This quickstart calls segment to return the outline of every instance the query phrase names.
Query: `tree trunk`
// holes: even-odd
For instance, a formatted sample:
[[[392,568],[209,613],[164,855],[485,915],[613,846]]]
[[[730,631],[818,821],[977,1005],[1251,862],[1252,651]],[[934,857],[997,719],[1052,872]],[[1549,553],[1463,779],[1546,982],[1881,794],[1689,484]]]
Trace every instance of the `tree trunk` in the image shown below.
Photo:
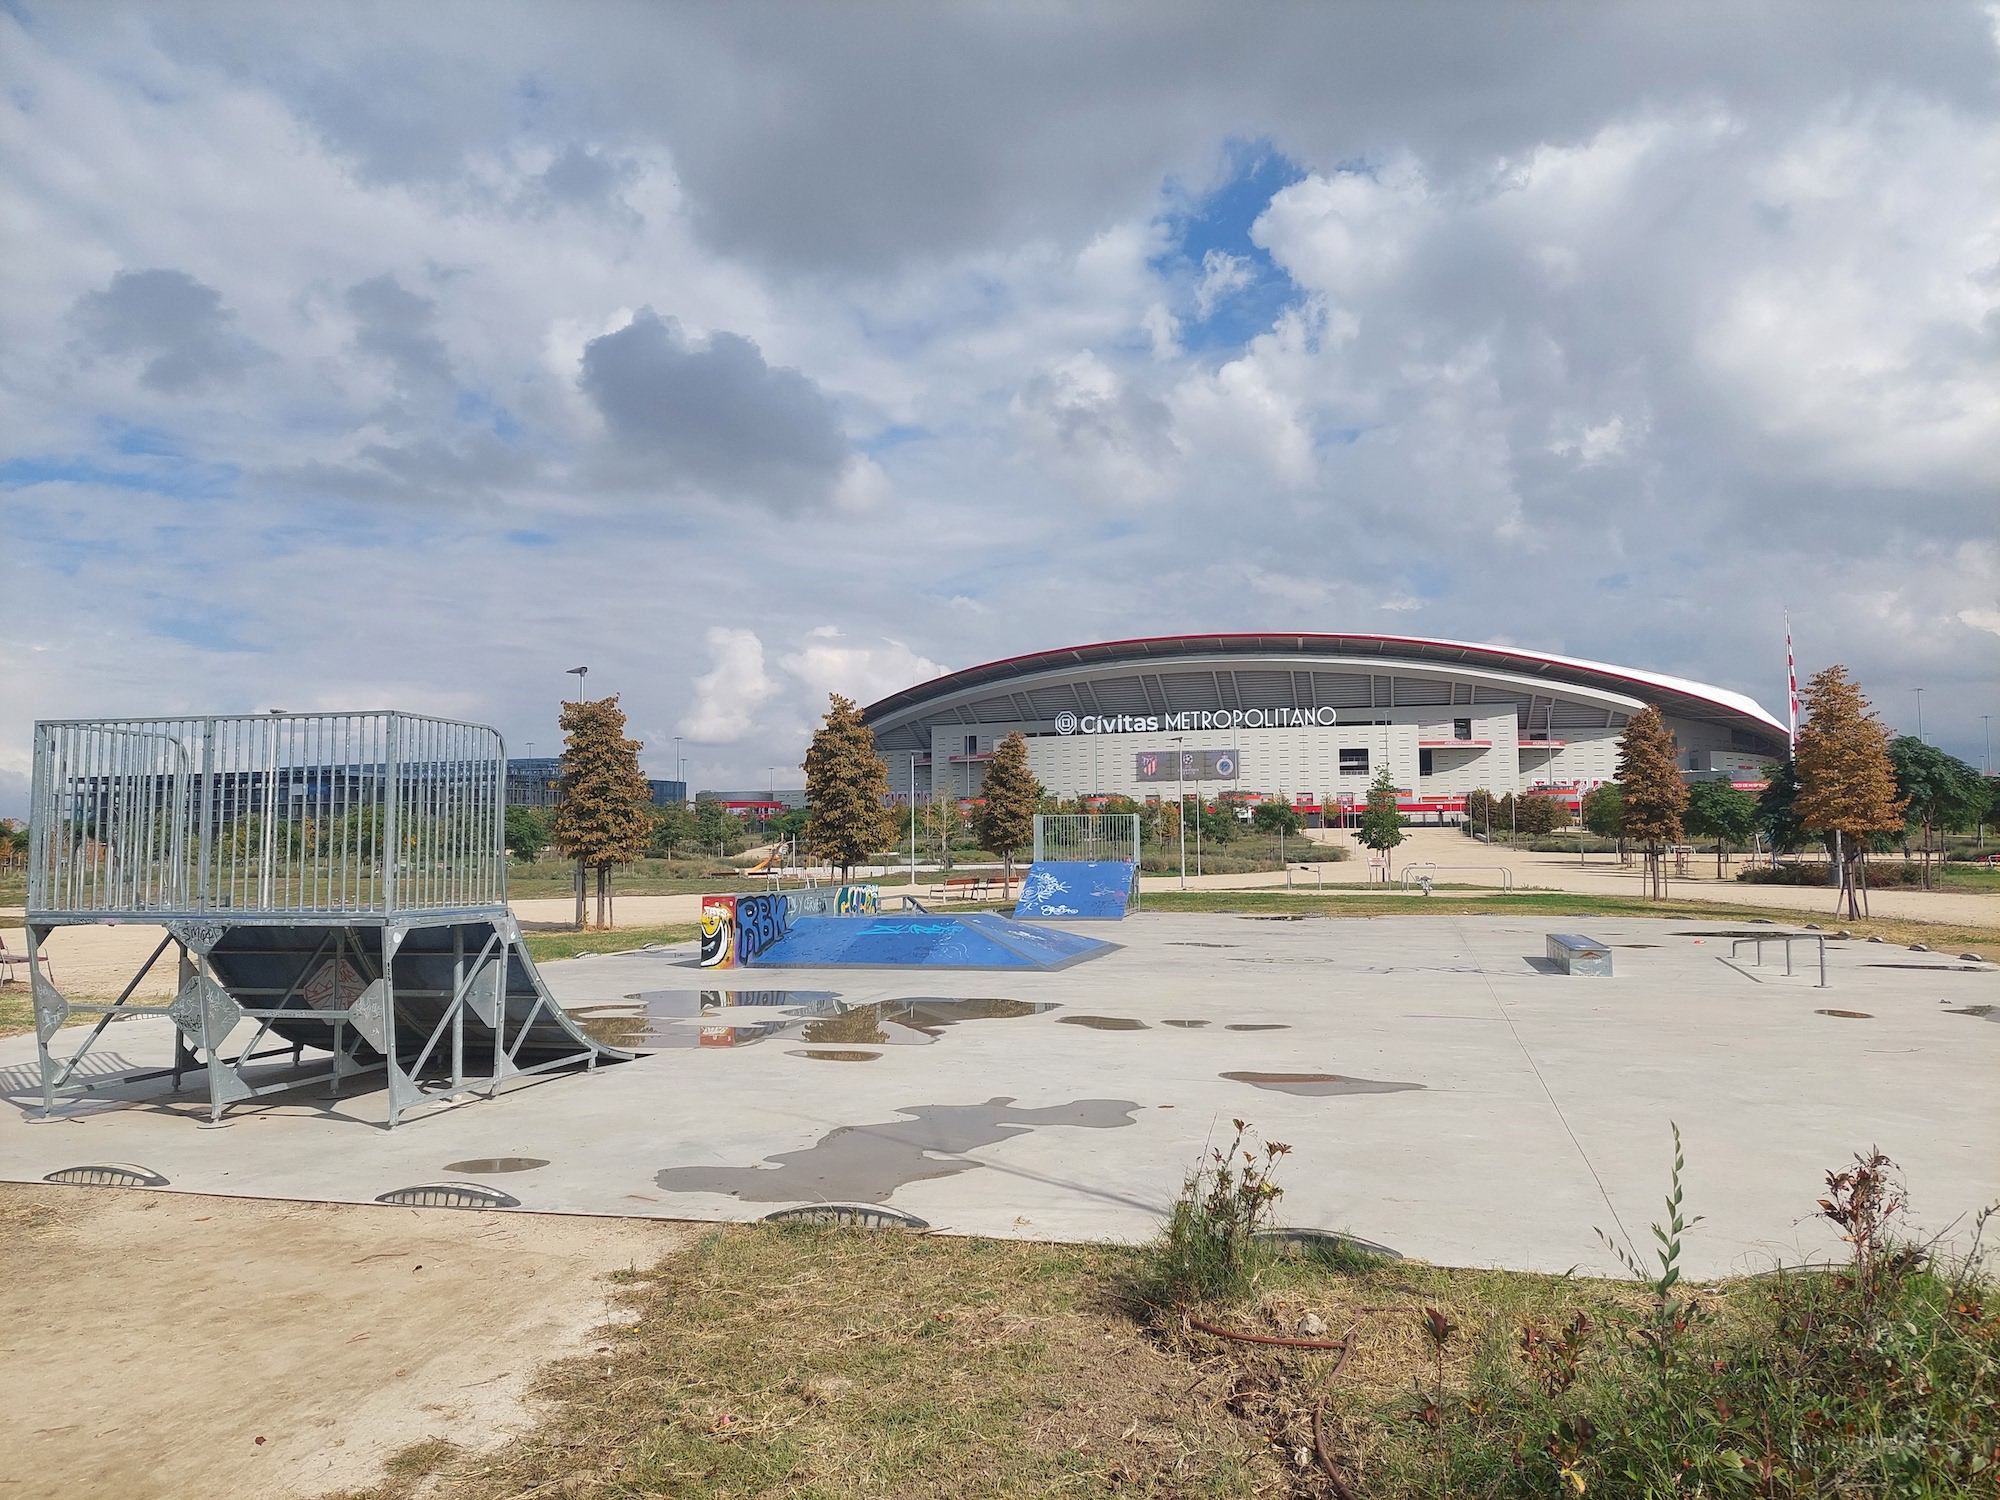
[[[612,925],[610,901],[610,872],[608,866],[600,864],[597,868],[596,893],[597,926],[601,929],[607,929]]]
[[[586,927],[586,904],[585,861],[580,858],[575,861],[574,873],[575,927],[580,931]]]

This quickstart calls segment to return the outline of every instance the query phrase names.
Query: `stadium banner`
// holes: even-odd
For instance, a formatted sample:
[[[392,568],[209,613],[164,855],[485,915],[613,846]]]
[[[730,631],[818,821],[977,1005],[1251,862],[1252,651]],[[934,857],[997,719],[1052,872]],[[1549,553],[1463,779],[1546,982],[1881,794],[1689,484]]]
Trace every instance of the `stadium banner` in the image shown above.
[[[1216,781],[1234,781],[1240,776],[1241,758],[1238,750],[1141,751],[1135,754],[1136,779],[1141,782]]]

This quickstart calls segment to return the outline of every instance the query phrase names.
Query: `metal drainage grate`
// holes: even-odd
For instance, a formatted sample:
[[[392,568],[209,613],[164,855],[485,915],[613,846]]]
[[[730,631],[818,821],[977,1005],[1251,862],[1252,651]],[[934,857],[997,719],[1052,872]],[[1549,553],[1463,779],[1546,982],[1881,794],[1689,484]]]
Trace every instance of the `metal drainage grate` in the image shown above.
[[[1341,1252],[1399,1260],[1404,1257],[1397,1251],[1363,1239],[1331,1231],[1309,1228],[1281,1228],[1255,1232],[1253,1237],[1256,1242],[1286,1256],[1302,1258]]]
[[[436,1207],[467,1209],[514,1208],[520,1206],[520,1200],[498,1189],[475,1183],[435,1183],[408,1187],[391,1191],[378,1196],[376,1202],[395,1206]]]
[[[135,1187],[164,1187],[170,1185],[164,1176],[140,1166],[114,1163],[83,1165],[59,1170],[46,1175],[43,1181],[60,1184]]]
[[[763,1222],[808,1224],[875,1229],[928,1230],[928,1222],[909,1214],[873,1205],[818,1204],[778,1210],[765,1216]]]

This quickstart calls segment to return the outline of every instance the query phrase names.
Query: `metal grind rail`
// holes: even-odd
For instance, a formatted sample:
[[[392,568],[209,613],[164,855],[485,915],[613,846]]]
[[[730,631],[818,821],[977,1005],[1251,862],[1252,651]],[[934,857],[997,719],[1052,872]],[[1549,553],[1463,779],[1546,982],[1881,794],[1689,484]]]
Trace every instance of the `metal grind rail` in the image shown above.
[[[1431,862],[1415,862],[1404,867],[1401,883],[1406,891],[1412,888],[1413,882],[1435,882],[1438,874],[1443,871],[1461,873],[1471,871],[1489,874],[1497,872],[1501,877],[1502,889],[1513,890],[1514,881],[1512,869],[1502,866],[1455,865],[1442,865]]]
[[[1733,962],[1745,944],[1754,945],[1755,956],[1752,961],[1752,967],[1762,967],[1764,946],[1767,942],[1783,944],[1785,956],[1785,975],[1790,978],[1795,974],[1792,947],[1794,942],[1811,942],[1817,946],[1818,980],[1816,987],[1827,988],[1826,943],[1824,934],[1812,933],[1773,933],[1733,939],[1729,958]]]
[[[68,1098],[154,1079],[206,1075],[212,1120],[232,1104],[325,1083],[336,1095],[347,1078],[385,1072],[392,1128],[409,1108],[497,1088],[510,1079],[626,1057],[584,1036],[537,974],[505,899],[504,741],[488,726],[389,712],[47,722],[36,725],[26,926],[46,1111]],[[50,934],[66,926],[156,924],[166,935],[114,1001],[70,1000],[34,961]],[[115,1019],[151,1015],[174,1021],[173,1056],[167,1067],[99,1073],[84,1061]],[[171,949],[179,970],[171,1004],[133,1004],[133,995]],[[57,1032],[74,1018],[95,1015],[97,1021],[74,1049],[56,1050]]]

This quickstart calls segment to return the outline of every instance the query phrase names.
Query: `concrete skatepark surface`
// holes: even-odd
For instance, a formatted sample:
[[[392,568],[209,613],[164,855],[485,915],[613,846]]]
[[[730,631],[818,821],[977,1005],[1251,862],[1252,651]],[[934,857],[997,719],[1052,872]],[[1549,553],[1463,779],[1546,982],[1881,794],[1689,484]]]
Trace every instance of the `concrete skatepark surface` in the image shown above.
[[[1724,923],[1690,920],[1565,920],[1614,945],[1615,979],[1550,974],[1540,926],[1524,918],[1441,915],[1333,920],[1140,913],[1119,927],[1122,950],[1071,971],[1011,974],[697,970],[692,946],[546,964],[549,986],[568,1007],[619,1006],[646,992],[725,990],[751,1003],[677,1021],[695,1040],[588,1076],[562,1077],[415,1118],[390,1135],[380,1091],[329,1101],[302,1091],[236,1110],[222,1129],[205,1129],[199,1091],[169,1097],[149,1083],[40,1121],[33,1037],[0,1040],[0,1177],[24,1182],[86,1162],[135,1162],[168,1177],[174,1191],[361,1202],[401,1186],[477,1176],[454,1163],[522,1156],[548,1165],[484,1178],[535,1211],[704,1220],[755,1218],[790,1203],[881,1201],[945,1231],[1021,1237],[1132,1240],[1150,1236],[1194,1155],[1237,1116],[1295,1148],[1282,1173],[1286,1223],[1343,1230],[1441,1264],[1615,1272],[1594,1230],[1643,1236],[1665,1187],[1671,1120],[1687,1139],[1689,1209],[1708,1218],[1690,1239],[1685,1270],[1704,1277],[1835,1249],[1810,1214],[1824,1169],[1876,1143],[1906,1167],[1919,1224],[1932,1231],[2000,1196],[2000,1025],[1970,1011],[2000,1002],[2000,969],[1863,941],[1830,943],[1831,988],[1728,965]],[[113,1027],[108,1050],[137,1062],[164,1054],[167,1022],[140,1019]],[[788,1014],[778,989],[836,994],[835,1014]],[[1020,1001],[924,1014],[900,1002]]]

